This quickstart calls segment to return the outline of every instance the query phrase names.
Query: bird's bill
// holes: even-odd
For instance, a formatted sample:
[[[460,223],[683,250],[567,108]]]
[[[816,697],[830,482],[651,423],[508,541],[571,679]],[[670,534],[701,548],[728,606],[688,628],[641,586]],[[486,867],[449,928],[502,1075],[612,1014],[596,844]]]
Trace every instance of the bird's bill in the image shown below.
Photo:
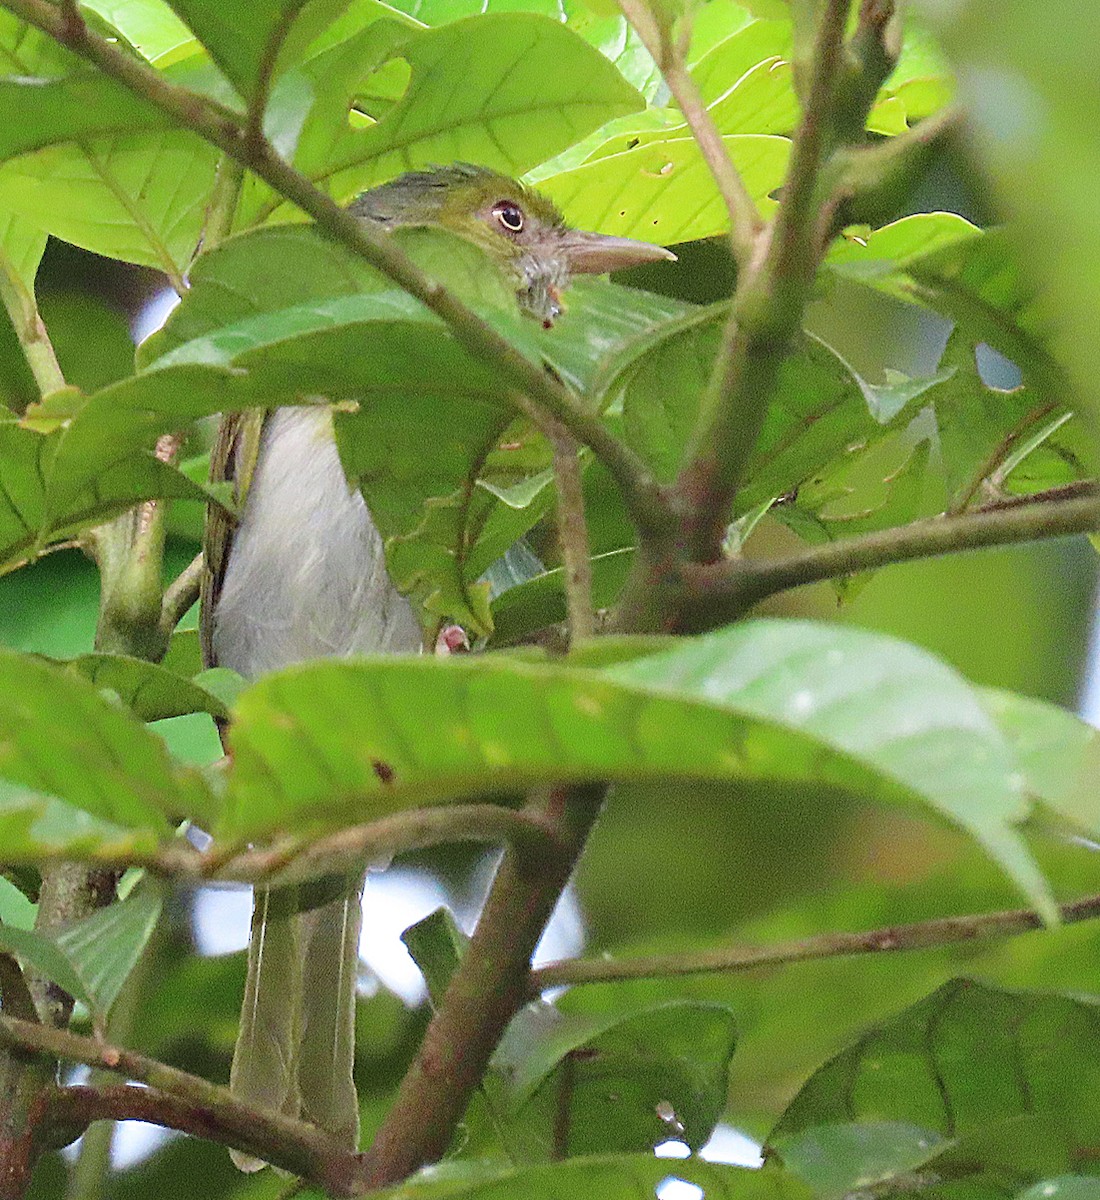
[[[664,247],[638,240],[575,230],[566,230],[561,237],[560,248],[564,253],[572,273],[600,274],[658,261],[675,261],[676,255]]]

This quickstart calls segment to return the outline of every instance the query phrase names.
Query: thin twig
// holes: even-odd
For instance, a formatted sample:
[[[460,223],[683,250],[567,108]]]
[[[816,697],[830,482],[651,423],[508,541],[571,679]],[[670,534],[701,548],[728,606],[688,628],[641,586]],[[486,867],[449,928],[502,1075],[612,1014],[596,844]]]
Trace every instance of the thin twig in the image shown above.
[[[673,39],[670,30],[659,23],[650,7],[642,0],[618,0],[619,8],[655,61],[692,134],[711,173],[729,215],[731,248],[736,261],[743,270],[752,262],[764,223],[739,173],[686,65],[687,38]]]
[[[592,569],[578,445],[574,437],[555,421],[547,430],[553,449],[553,467],[558,500],[557,525],[561,553],[570,645],[593,636],[595,627],[592,592]]]
[[[534,815],[493,804],[467,804],[408,810],[366,824],[343,829],[321,840],[289,839],[270,848],[255,849],[224,857],[213,853],[198,857],[196,878],[287,884],[359,866],[366,857],[384,861],[397,854],[447,844],[473,842],[494,845],[517,845],[532,854],[553,845],[552,831]]]
[[[160,625],[161,633],[165,638],[169,637],[183,617],[198,599],[204,566],[204,556],[200,551],[169,586],[164,593],[161,609]]]
[[[529,995],[536,996],[548,988],[711,973],[733,973],[827,958],[920,949],[1009,937],[1045,928],[1043,920],[1035,910],[1024,909],[944,918],[886,927],[868,932],[823,934],[765,947],[733,947],[694,953],[621,959],[582,959],[549,964],[531,973]],[[1100,896],[1093,896],[1058,907],[1064,925],[1100,918]]]
[[[434,807],[410,809],[321,837],[288,837],[266,846],[241,851],[214,846],[202,853],[183,840],[175,840],[144,855],[140,852],[88,849],[81,861],[97,867],[141,866],[163,878],[181,882],[204,882],[290,884],[360,867],[364,861],[385,861],[397,854],[448,844],[473,843],[497,846],[514,844],[533,854],[555,845],[554,831],[534,815],[495,804],[441,804]],[[50,863],[49,856],[36,855],[34,862]],[[74,851],[66,849],[63,861],[68,861]]]
[[[1075,534],[1085,534],[1100,530],[1100,499],[1094,485],[1073,485],[1068,498],[1051,499],[1016,498],[964,514],[926,518],[901,527],[879,531],[833,543],[809,547],[786,557],[763,561],[743,559],[684,569],[688,594],[686,627],[696,630],[711,628],[741,616],[755,603],[781,591],[884,566],[968,550]],[[1091,494],[1076,494],[1085,486]]]
[[[60,42],[259,176],[282,196],[313,218],[317,225],[425,305],[446,323],[459,343],[479,362],[493,365],[501,377],[551,417],[560,421],[607,466],[640,533],[667,529],[672,520],[663,492],[642,461],[604,426],[599,416],[586,410],[573,392],[521,353],[449,291],[416,267],[392,240],[350,214],[275,153],[265,137],[249,136],[242,118],[200,94],[173,84],[81,23],[76,31],[50,0],[4,0],[8,10]]]

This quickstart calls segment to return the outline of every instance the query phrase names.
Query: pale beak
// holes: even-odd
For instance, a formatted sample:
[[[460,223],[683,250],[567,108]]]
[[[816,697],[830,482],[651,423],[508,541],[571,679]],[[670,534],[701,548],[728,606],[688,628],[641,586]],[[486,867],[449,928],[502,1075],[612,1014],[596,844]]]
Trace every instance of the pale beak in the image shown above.
[[[565,230],[558,236],[557,249],[564,254],[571,273],[600,274],[658,261],[675,261],[677,256],[665,247],[637,240],[575,230]]]

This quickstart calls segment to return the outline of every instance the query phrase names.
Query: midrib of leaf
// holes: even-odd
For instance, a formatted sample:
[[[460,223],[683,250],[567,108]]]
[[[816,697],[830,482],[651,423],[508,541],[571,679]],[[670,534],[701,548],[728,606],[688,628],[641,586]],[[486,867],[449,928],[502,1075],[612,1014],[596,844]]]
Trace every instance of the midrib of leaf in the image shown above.
[[[94,151],[84,142],[77,142],[78,146],[93,170],[126,212],[161,262],[162,268],[174,290],[181,295],[185,288],[185,284],[169,251],[160,237],[129,193],[119,186],[118,181],[108,167],[101,163]],[[158,151],[150,154],[146,183],[154,168]]]

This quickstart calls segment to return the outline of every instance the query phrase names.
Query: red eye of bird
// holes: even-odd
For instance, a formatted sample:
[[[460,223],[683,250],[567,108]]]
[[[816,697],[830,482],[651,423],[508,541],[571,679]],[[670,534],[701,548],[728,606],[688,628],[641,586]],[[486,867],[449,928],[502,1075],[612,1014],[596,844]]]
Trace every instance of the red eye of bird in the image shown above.
[[[495,218],[505,231],[515,234],[522,231],[525,219],[523,211],[513,202],[502,200],[494,204],[492,211]]]

